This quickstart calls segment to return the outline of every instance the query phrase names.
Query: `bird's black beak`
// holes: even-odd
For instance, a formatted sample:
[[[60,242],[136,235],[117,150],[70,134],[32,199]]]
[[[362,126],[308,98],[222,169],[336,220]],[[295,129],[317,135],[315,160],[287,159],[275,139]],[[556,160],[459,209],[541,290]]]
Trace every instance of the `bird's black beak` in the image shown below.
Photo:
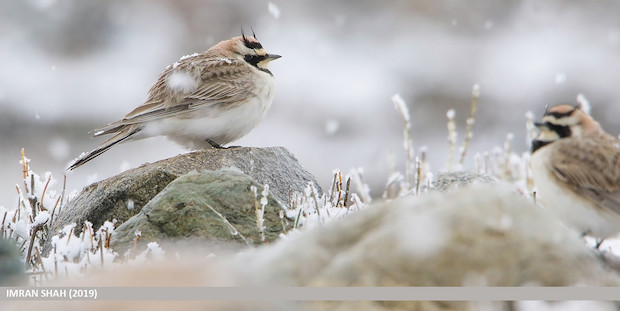
[[[268,54],[267,56],[266,54],[266,59],[270,60],[271,61],[279,58],[283,56],[281,56],[276,54]]]
[[[547,124],[545,123],[538,122],[534,122],[534,124],[533,124],[536,128],[540,129],[544,127],[545,129],[547,126]]]

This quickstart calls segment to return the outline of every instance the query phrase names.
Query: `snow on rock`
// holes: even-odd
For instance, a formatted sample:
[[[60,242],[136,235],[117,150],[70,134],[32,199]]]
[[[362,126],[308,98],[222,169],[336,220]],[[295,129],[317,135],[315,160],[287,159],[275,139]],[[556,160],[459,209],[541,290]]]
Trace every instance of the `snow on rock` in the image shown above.
[[[130,199],[128,199],[127,202],[127,209],[129,210],[133,210],[135,206],[134,201]]]

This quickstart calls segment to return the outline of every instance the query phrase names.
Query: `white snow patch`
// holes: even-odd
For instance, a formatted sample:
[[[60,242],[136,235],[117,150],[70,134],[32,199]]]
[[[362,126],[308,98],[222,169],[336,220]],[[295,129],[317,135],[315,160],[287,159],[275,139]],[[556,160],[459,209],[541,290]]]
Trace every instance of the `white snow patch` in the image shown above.
[[[82,250],[82,246],[81,239],[75,236],[73,232],[76,226],[76,222],[72,224],[68,225],[62,228],[63,236],[61,239],[58,235],[52,236],[52,245],[55,245],[56,250],[57,254],[61,255],[69,261],[73,261],[74,259],[79,257]]]
[[[590,115],[591,109],[591,105],[590,103],[585,96],[581,93],[580,92],[577,96],[577,102],[581,105],[581,109],[587,114]]]
[[[174,91],[179,92],[188,93],[194,91],[198,86],[198,81],[190,73],[183,71],[176,71],[169,74],[166,79],[166,84],[168,88]]]
[[[48,145],[48,149],[49,153],[55,160],[60,161],[64,160],[69,156],[70,152],[70,144],[65,140],[61,138],[58,137],[54,137],[56,138],[51,139]]]
[[[128,199],[127,202],[127,209],[129,210],[133,210],[134,208],[134,201],[130,199]]]
[[[447,111],[446,115],[448,119],[454,119],[455,117],[455,110],[453,109],[451,109]]]
[[[478,84],[474,84],[472,90],[472,96],[477,97],[479,98],[481,94],[480,93],[480,85]]]
[[[157,242],[151,242],[147,244],[147,249],[151,251],[151,253],[155,258],[162,259],[165,254],[165,251],[161,248]]]
[[[268,4],[268,10],[271,15],[276,19],[278,19],[280,16],[280,10],[274,3],[270,2]]]
[[[26,221],[25,219],[21,219],[16,222],[13,222],[9,223],[9,227],[14,233],[15,234],[25,239],[29,236],[29,233],[30,227]]]
[[[526,110],[525,116],[528,120],[529,119],[533,120],[534,118],[535,117],[533,112],[529,110],[527,112]]]
[[[267,184],[265,184],[262,193],[261,191],[261,196],[260,203],[263,208],[268,204],[268,200],[267,197],[269,193],[269,185]]]
[[[404,100],[401,96],[401,95],[397,93],[398,94],[393,95],[391,99],[395,107],[401,114],[406,121],[409,121],[410,117],[410,115],[406,104]]]
[[[338,131],[339,127],[339,123],[338,121],[334,119],[331,119],[326,121],[325,126],[326,133],[329,135],[333,135]]]
[[[232,62],[233,61],[227,58],[219,58],[217,59],[225,62],[228,64],[231,64]]]
[[[35,218],[33,224],[32,222],[32,226],[36,226],[44,224],[49,220],[51,215],[50,214],[48,211],[41,211]]]
[[[190,55],[185,55],[181,57],[180,57],[179,61],[181,61],[189,58],[194,57],[199,55],[199,53],[194,53]],[[178,63],[174,63],[177,65],[178,67]],[[172,65],[175,67],[177,66]]]

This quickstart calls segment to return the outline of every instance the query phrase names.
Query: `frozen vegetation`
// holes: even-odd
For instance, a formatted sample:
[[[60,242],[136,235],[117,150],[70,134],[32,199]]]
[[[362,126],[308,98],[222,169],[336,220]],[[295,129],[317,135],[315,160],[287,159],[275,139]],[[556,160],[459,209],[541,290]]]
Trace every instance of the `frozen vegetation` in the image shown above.
[[[66,183],[55,179],[49,172],[41,176],[32,171],[31,161],[23,154],[20,162],[24,181],[17,185],[18,202],[15,208],[0,207],[0,233],[2,237],[14,241],[19,247],[23,260],[27,265],[30,285],[45,285],[54,280],[73,279],[89,275],[89,271],[107,271],[115,268],[142,264],[146,261],[161,258],[166,251],[156,243],[149,243],[147,249],[139,254],[131,249],[121,256],[108,246],[115,229],[115,220],[111,219],[99,228],[94,228],[90,222],[67,225],[58,233],[50,232],[50,225],[76,191],[67,194]],[[462,164],[472,137],[476,106],[480,93],[478,85],[473,87],[471,112],[465,121],[468,125],[462,145],[457,148],[457,135],[454,124],[458,117],[452,109],[447,114],[449,153],[446,168],[434,172],[427,161],[427,151],[422,146],[416,154],[410,132],[412,119],[406,102],[398,94],[392,97],[395,109],[401,115],[403,122],[403,146],[406,165],[405,173],[392,168],[383,191],[382,199],[390,201],[402,197],[420,196],[432,189],[433,176],[442,171],[453,171],[465,169]],[[373,199],[368,184],[364,181],[363,168],[356,168],[344,173],[338,170],[334,170],[332,181],[324,193],[320,194],[314,186],[309,185],[303,193],[295,193],[291,195],[286,212],[279,216],[293,220],[294,226],[282,229],[281,238],[312,227],[320,226],[372,206]],[[503,147],[496,147],[492,151],[474,153],[475,165],[471,170],[510,183],[525,197],[532,198],[533,189],[529,164],[529,153],[516,154],[511,151],[512,134],[507,134]],[[432,242],[442,237],[441,226],[434,226],[434,221],[421,219],[418,227],[411,224],[412,230],[406,237],[433,237]],[[263,215],[269,191],[269,184],[260,189],[254,186],[251,190],[255,194],[256,228],[261,234],[264,230]],[[620,255],[620,243],[613,239],[603,243],[602,251]],[[412,243],[417,247],[410,252],[421,252],[432,251],[433,243]],[[52,248],[44,251],[41,246],[48,240],[52,241]],[[531,113],[528,113],[526,130],[531,129]],[[133,201],[127,201],[127,208],[133,208]],[[76,225],[81,227],[80,234],[75,234]],[[140,237],[141,232],[136,232],[136,244]],[[593,246],[595,241],[589,239],[588,243]],[[403,245],[413,245],[405,240]]]

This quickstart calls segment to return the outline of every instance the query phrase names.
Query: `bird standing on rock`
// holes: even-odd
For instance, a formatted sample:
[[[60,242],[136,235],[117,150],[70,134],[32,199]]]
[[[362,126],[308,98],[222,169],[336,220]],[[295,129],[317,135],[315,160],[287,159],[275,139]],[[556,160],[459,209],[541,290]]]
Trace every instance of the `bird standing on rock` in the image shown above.
[[[533,140],[531,162],[534,182],[544,206],[552,211],[567,225],[571,226],[584,234],[590,234],[598,238],[603,239],[620,232],[620,140],[604,131],[599,123],[581,109],[581,105],[573,106],[564,104],[548,108],[541,122],[534,125],[540,130],[540,134]]]
[[[147,100],[120,120],[95,130],[94,137],[105,135],[114,135],[95,149],[83,154],[70,165],[68,170],[73,170],[103,153],[119,143],[163,135],[191,149],[219,148],[244,136],[260,123],[271,105],[274,94],[274,77],[267,67],[268,63],[282,56],[267,53],[255,36],[245,36],[242,31],[242,35],[216,44],[205,52],[181,57],[179,61],[167,67],[149,91]]]

